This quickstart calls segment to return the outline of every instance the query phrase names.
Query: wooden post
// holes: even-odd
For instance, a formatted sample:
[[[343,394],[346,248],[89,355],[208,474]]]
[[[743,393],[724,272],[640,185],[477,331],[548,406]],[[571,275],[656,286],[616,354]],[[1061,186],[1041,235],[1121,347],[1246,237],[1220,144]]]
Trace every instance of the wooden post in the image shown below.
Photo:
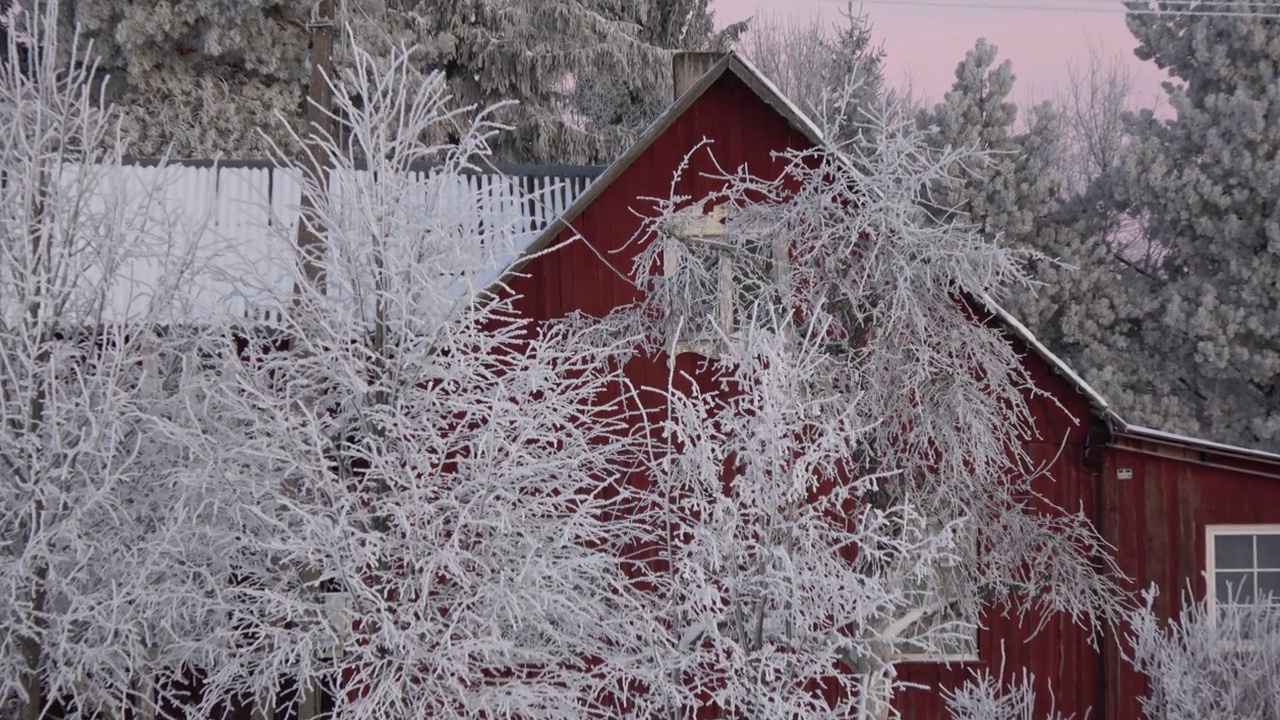
[[[306,179],[322,192],[327,192],[329,185],[329,170],[332,160],[323,139],[333,139],[335,128],[331,114],[333,97],[328,78],[333,76],[333,51],[335,35],[335,0],[320,0],[308,25],[311,35],[309,58],[309,79],[305,113],[303,170]],[[314,291],[323,293],[325,288],[323,261],[325,254],[325,240],[316,229],[305,221],[308,212],[316,207],[318,199],[311,196],[305,184],[300,203],[301,207],[297,237],[297,246],[302,254],[304,277]],[[301,288],[295,288],[295,302],[300,301]]]
[[[308,61],[309,75],[305,109],[303,173],[304,177],[296,244],[302,259],[303,280],[307,287],[294,286],[294,305],[300,305],[307,291],[324,295],[326,288],[324,268],[326,242],[319,229],[307,222],[307,215],[321,203],[307,188],[311,188],[320,193],[328,193],[332,160],[326,143],[333,140],[336,127],[332,116],[333,94],[330,82],[334,75],[333,52],[335,37],[335,0],[319,0],[307,26],[311,36]],[[297,720],[312,720],[321,714],[322,689],[318,679],[300,677],[296,688]],[[260,701],[255,704],[253,720],[268,720],[275,713]],[[314,583],[318,576],[314,569],[305,567],[299,570],[304,585]]]

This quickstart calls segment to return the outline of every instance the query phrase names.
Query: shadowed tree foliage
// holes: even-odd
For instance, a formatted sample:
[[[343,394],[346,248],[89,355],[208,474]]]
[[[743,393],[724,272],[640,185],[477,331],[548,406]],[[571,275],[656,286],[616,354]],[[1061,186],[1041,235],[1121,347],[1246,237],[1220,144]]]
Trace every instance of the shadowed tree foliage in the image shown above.
[[[669,55],[672,50],[724,46],[742,31],[741,23],[717,34],[707,0],[338,0],[336,22],[353,26],[360,44],[385,58],[399,45],[412,48],[415,68],[424,79],[433,71],[443,72],[458,106],[483,106],[502,101],[516,101],[497,118],[513,128],[495,143],[498,160],[533,162],[600,162],[611,158],[670,96]],[[121,106],[126,131],[139,154],[159,154],[169,147],[176,156],[266,156],[271,148],[263,134],[289,151],[290,136],[276,119],[280,113],[300,128],[307,81],[307,57],[315,3],[305,0],[200,0],[135,3],[128,0],[80,0],[67,3],[64,21],[80,24],[102,57],[102,71],[111,76],[110,97]],[[351,61],[341,46],[334,60],[339,74]],[[610,90],[582,92],[602,85]]]

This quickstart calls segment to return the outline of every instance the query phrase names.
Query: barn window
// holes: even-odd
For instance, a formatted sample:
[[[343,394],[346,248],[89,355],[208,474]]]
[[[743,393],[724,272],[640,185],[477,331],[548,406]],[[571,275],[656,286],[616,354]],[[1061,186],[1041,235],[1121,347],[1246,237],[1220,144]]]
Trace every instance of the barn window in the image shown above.
[[[923,585],[910,589],[909,594],[918,594],[920,607],[929,610],[923,618],[903,631],[897,650],[900,659],[910,662],[954,662],[978,660],[978,619],[966,616],[960,601],[965,575],[965,569],[960,559],[941,560],[933,575],[933,586]],[[957,631],[951,630],[958,627],[964,629]]]
[[[750,322],[767,328],[776,321],[778,303],[768,295],[785,274],[785,245],[778,233],[756,232],[751,222],[736,217],[732,207],[721,204],[707,211],[699,204],[672,213],[664,231],[677,241],[668,244],[664,253],[664,273],[671,299],[681,299],[679,336],[676,340],[678,352],[697,352],[710,356],[716,355],[723,340],[734,336]],[[726,223],[733,223],[734,238],[728,237],[729,228]]]
[[[1209,599],[1214,618],[1218,616],[1217,608],[1265,603],[1280,605],[1280,525],[1219,525],[1206,527],[1207,550],[1206,554],[1208,579],[1210,584]]]

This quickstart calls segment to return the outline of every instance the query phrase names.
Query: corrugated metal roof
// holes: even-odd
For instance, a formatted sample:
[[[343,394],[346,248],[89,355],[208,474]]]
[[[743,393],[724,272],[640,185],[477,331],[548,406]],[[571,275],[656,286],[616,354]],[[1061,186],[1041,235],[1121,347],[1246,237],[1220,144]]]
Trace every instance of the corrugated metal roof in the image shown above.
[[[299,170],[267,161],[189,161],[164,164],[142,159],[118,168],[92,167],[104,192],[97,205],[106,208],[109,198],[125,198],[123,211],[138,234],[149,235],[123,261],[107,307],[107,320],[134,316],[176,276],[175,267],[186,264],[189,273],[174,291],[179,319],[197,321],[204,315],[229,313],[237,317],[254,317],[288,299],[295,278],[293,248],[300,212],[301,187]],[[437,166],[423,164],[412,170],[395,218],[404,227],[422,228],[422,232],[457,232],[471,237],[498,228],[513,236],[509,251],[486,261],[494,267],[471,280],[476,287],[486,287],[584,192],[601,170],[591,166],[504,166],[496,170],[443,175]],[[353,175],[335,175],[330,192],[340,196],[358,185],[368,191],[369,173],[359,169]],[[358,202],[343,223],[360,223]]]

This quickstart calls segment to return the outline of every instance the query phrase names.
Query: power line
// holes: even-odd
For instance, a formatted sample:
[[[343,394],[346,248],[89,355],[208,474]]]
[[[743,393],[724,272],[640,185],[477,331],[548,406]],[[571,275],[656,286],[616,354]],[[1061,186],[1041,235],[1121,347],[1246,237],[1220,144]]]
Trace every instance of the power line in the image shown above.
[[[860,0],[862,4],[907,7],[911,6],[976,9],[999,9],[1033,11],[1072,12],[1114,14],[1157,15],[1200,17],[1230,17],[1264,19],[1280,19],[1280,3],[1265,3],[1267,10],[1260,11],[1204,10],[1197,8],[1204,7],[1228,7],[1241,4],[1232,0],[1181,0],[1165,1],[1165,5],[1185,5],[1188,9],[1156,8],[1130,9],[1113,0],[1056,0],[1056,4],[1043,5],[1024,2],[1019,3],[1001,2],[990,0]],[[1090,3],[1095,6],[1063,4],[1072,3]],[[1100,7],[1104,3],[1112,7]]]
[[[1156,0],[1156,4],[1162,6],[1205,6],[1238,7],[1245,5],[1255,5],[1280,10],[1280,0],[1255,0],[1248,2],[1241,0]],[[1082,4],[1105,4],[1113,7],[1119,11],[1129,11],[1123,5],[1123,0],[1062,0],[1069,3]],[[1152,12],[1177,12],[1167,8],[1154,10],[1148,9],[1144,11]]]

